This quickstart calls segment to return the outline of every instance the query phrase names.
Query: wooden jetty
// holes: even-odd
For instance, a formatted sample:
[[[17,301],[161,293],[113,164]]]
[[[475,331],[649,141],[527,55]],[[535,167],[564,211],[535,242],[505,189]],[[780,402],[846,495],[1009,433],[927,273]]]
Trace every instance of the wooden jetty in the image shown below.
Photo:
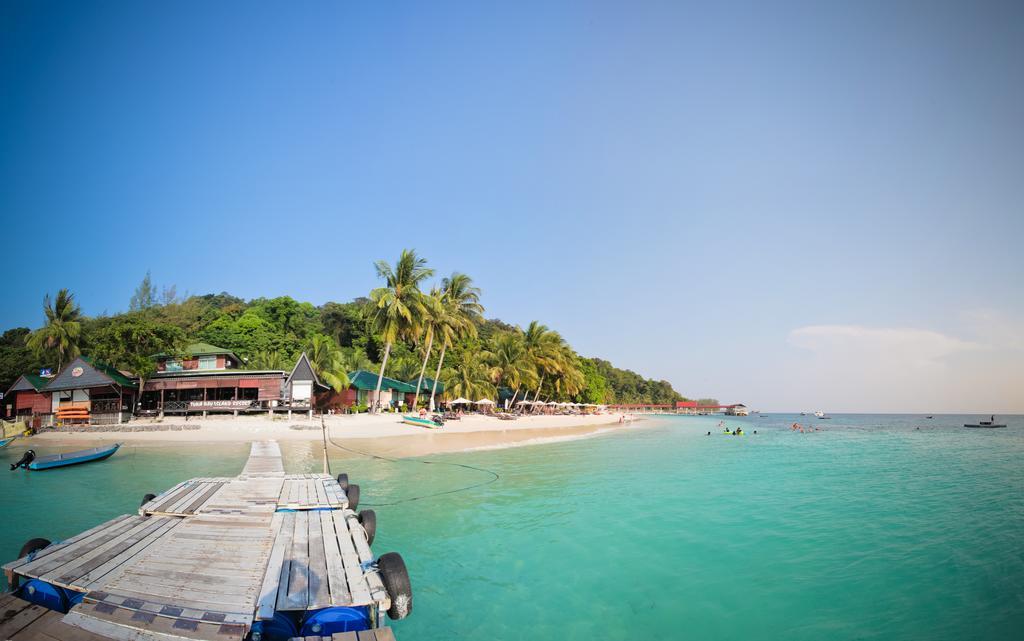
[[[137,514],[121,516],[3,566],[21,580],[35,579],[68,591],[78,598],[65,614],[36,606],[11,595],[3,597],[15,612],[9,616],[0,607],[0,641],[4,639],[166,641],[238,641],[273,637],[263,629],[283,613],[291,613],[296,621],[312,611],[335,607],[365,608],[372,629],[355,633],[335,633],[334,637],[354,641],[393,639],[381,616],[392,608],[392,598],[384,584],[390,577],[376,567],[367,534],[342,485],[328,474],[285,475],[277,442],[253,442],[248,463],[237,478],[192,478],[143,503]],[[411,599],[411,593],[395,595],[400,600]]]

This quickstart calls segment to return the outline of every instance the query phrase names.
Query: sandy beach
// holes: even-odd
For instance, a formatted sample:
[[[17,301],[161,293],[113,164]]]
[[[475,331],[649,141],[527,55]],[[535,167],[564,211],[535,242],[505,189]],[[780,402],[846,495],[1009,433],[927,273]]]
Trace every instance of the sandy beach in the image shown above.
[[[337,444],[386,456],[405,457],[435,453],[494,449],[588,437],[612,430],[633,428],[640,424],[634,420],[620,423],[621,414],[577,416],[535,416],[521,417],[514,421],[503,421],[490,416],[468,415],[457,421],[450,421],[440,430],[425,429],[401,423],[398,414],[369,415],[324,416],[330,440]],[[256,440],[274,439],[284,443],[319,443],[322,438],[319,417],[309,418],[294,416],[290,420],[260,416],[190,418],[187,422],[177,418],[168,418],[161,422],[145,420],[133,421],[132,426],[139,428],[150,426],[187,426],[187,429],[141,431],[47,432],[35,436],[32,440],[56,446],[106,442],[122,442],[137,446],[149,444],[153,446],[238,443]]]

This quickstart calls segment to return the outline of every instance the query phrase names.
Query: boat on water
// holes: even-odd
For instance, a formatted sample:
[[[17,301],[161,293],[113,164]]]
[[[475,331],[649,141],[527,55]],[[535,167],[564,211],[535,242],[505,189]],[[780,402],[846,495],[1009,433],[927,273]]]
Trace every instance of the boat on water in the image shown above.
[[[11,438],[6,438],[0,439],[0,448],[5,447],[15,440],[16,437],[9,437]]]
[[[1008,426],[1004,423],[995,423],[994,416],[992,420],[986,421],[980,421],[977,423],[965,423],[963,427],[972,428],[1004,428]]]
[[[37,457],[34,450],[28,450],[19,462],[11,465],[11,470],[22,468],[38,471],[104,460],[108,458],[118,451],[122,444],[116,443],[114,445],[52,455]]]
[[[439,416],[436,415],[431,418],[423,418],[411,415],[403,415],[402,422],[408,424],[431,429],[437,429],[443,427],[443,419]]]

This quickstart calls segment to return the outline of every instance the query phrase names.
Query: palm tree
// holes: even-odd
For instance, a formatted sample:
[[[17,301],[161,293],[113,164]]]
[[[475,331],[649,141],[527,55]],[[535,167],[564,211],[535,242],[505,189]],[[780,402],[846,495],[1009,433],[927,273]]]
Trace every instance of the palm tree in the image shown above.
[[[445,308],[443,295],[441,290],[433,288],[429,294],[424,297],[424,313],[423,322],[424,334],[427,341],[414,397],[413,410],[418,406],[418,399],[421,391],[425,370],[432,348],[435,336],[441,328],[447,321],[447,312]]]
[[[57,371],[59,372],[64,364],[80,354],[79,343],[81,336],[81,310],[74,301],[74,295],[67,289],[60,289],[57,295],[56,300],[52,302],[48,293],[44,299],[44,311],[46,318],[46,325],[26,337],[26,344],[39,358],[55,357],[57,361]]]
[[[442,299],[445,312],[436,330],[442,337],[442,346],[430,399],[430,406],[433,407],[437,387],[437,383],[445,357],[446,349],[452,345],[456,339],[475,338],[477,323],[481,318],[484,308],[479,302],[481,290],[473,285],[470,276],[455,271],[451,276],[442,280]]]
[[[266,351],[256,351],[246,363],[248,368],[259,370],[287,370],[290,366],[288,358],[280,352],[276,350],[270,350]]]
[[[336,392],[340,392],[349,386],[350,382],[347,373],[347,365],[345,356],[338,344],[331,338],[321,334],[313,335],[308,347],[308,357],[311,365],[319,378]]]
[[[452,394],[474,400],[493,395],[496,390],[491,380],[489,368],[479,353],[468,351],[463,354],[462,362],[457,366],[448,382],[448,386]]]
[[[373,327],[385,343],[385,349],[379,373],[374,400],[379,400],[382,383],[389,355],[394,342],[401,339],[412,338],[417,334],[424,313],[423,296],[420,290],[420,283],[433,274],[433,270],[426,266],[426,260],[418,257],[414,250],[403,250],[394,267],[382,260],[375,264],[377,275],[385,280],[386,286],[372,290],[370,297],[370,307],[374,310]]]
[[[585,378],[579,364],[578,355],[566,344],[562,344],[556,359],[559,361],[559,376],[553,380],[555,393],[561,397],[571,397],[576,395],[585,387]]]
[[[490,363],[490,372],[492,379],[498,387],[504,386],[515,390],[509,406],[514,405],[521,387],[525,384],[533,384],[536,379],[535,371],[531,364],[526,348],[522,331],[517,328],[510,332],[501,332],[492,337],[485,357]]]
[[[559,346],[564,342],[560,335],[537,321],[532,320],[524,334],[524,342],[529,359],[539,379],[533,400],[537,401],[547,375],[557,373],[559,366],[557,358]]]

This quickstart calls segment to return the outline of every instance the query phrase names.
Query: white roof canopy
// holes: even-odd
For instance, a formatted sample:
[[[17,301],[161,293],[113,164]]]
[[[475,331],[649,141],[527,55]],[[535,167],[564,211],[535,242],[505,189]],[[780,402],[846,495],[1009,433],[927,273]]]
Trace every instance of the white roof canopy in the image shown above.
[[[450,402],[449,404],[468,404],[472,402],[467,399],[462,397],[460,397]]]
[[[488,405],[492,405],[495,403],[489,399],[486,398],[475,401],[476,404],[480,404],[482,405],[486,404]]]

